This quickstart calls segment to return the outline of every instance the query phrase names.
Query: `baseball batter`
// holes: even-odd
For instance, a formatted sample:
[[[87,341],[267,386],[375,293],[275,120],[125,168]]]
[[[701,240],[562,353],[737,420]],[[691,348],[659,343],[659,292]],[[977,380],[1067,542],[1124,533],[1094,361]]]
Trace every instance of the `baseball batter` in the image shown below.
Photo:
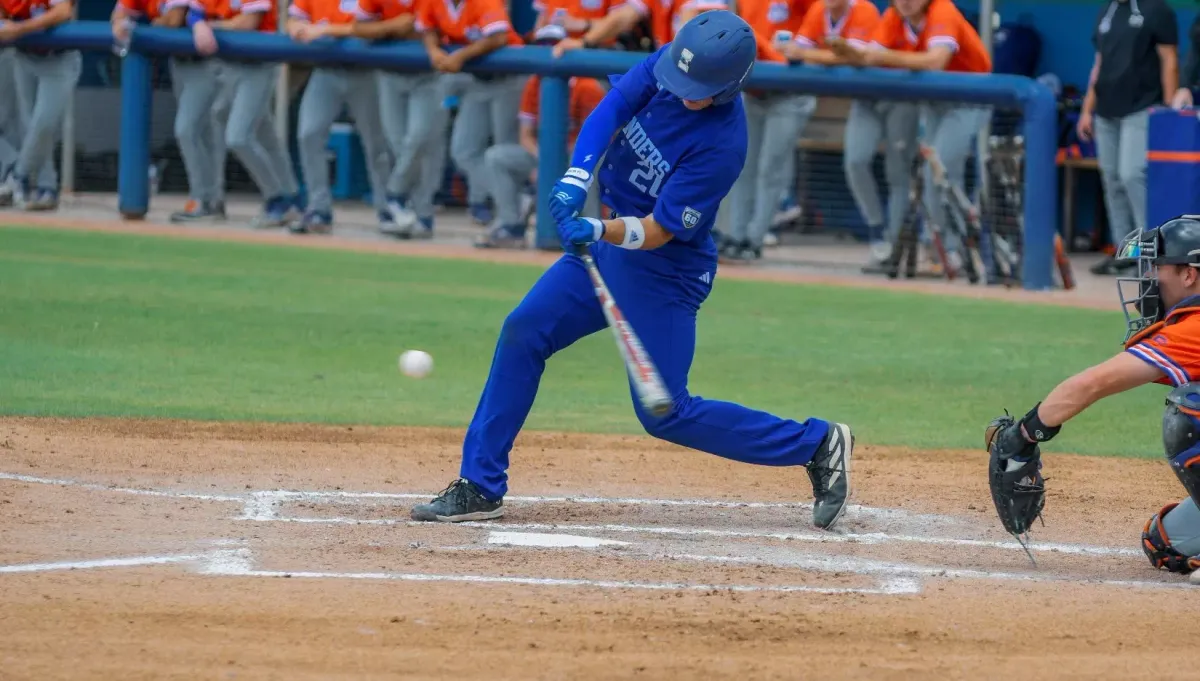
[[[792,92],[748,91],[743,96],[748,126],[749,142],[746,170],[734,186],[729,207],[729,237],[722,250],[722,256],[735,261],[753,261],[761,259],[764,240],[777,208],[787,189],[792,173],[782,172],[794,160],[797,139],[816,108],[816,97]],[[769,0],[738,0],[738,14],[754,28],[759,47],[758,60],[786,64],[787,59],[780,49],[791,43],[803,23],[812,0],[793,0],[790,4]]]
[[[752,28],[730,11],[715,11],[699,15],[681,28],[676,39],[612,81],[614,85],[582,127],[566,174],[555,186],[549,206],[567,253],[549,268],[504,322],[488,378],[464,442],[461,476],[430,503],[414,507],[412,518],[427,521],[459,521],[502,516],[510,449],[532,406],[548,357],[606,326],[606,320],[576,248],[587,247],[629,323],[637,331],[673,398],[673,412],[659,420],[634,405],[640,423],[655,437],[737,461],[772,466],[806,466],[816,499],[812,518],[817,527],[830,528],[841,517],[849,497],[853,439],[849,427],[816,419],[799,422],[689,393],[687,383],[695,347],[696,316],[713,283],[718,261],[711,231],[716,211],[744,166],[747,150],[746,116],[739,95],[755,61],[756,43]],[[599,158],[602,201],[617,218],[608,220],[580,217]]]
[[[880,263],[890,255],[892,242],[898,234],[909,206],[909,184],[912,165],[918,146],[918,106],[914,103],[895,101],[859,99],[852,102],[844,133],[843,163],[848,185],[867,226],[868,238],[872,245],[872,259]],[[796,41],[784,52],[807,63],[830,66],[846,63],[829,49],[831,43],[841,41],[860,49],[868,47],[881,14],[872,3],[859,0],[819,0],[810,9]],[[889,189],[886,218],[872,167],[880,143],[884,143],[884,167]]]
[[[308,195],[307,207],[302,217],[289,228],[294,234],[332,232],[333,218],[326,150],[331,128],[344,105],[348,106],[361,141],[374,205],[382,230],[389,229],[392,218],[387,208],[386,178],[391,164],[380,120],[378,92],[375,74],[371,71],[346,67],[321,67],[313,70],[301,100],[297,128],[300,163]],[[353,35],[355,3],[336,0],[296,0],[289,6],[288,33],[294,40],[305,43],[325,38],[343,38]]]
[[[288,153],[275,131],[270,107],[280,66],[267,62],[222,60],[219,83],[229,101],[227,121],[223,130],[218,129],[227,149],[235,153],[265,198],[262,214],[254,220],[257,227],[277,227],[286,225],[293,210],[298,209],[298,188]],[[187,18],[197,50],[203,56],[217,55],[219,48],[213,31],[258,31],[275,34],[277,27],[275,0],[192,0]]]
[[[432,73],[406,73],[381,70],[376,72],[379,95],[379,107],[384,135],[395,161],[387,180],[387,206],[393,221],[380,227],[384,232],[400,238],[430,238],[433,232],[434,198],[442,182],[445,163],[445,128],[447,124],[447,112],[442,105],[443,98],[437,75]],[[441,0],[358,0],[355,14],[354,35],[367,40],[410,39],[416,37],[416,6],[424,2]]]
[[[1102,398],[1151,383],[1175,386],[1167,396],[1162,423],[1163,444],[1167,461],[1189,495],[1180,502],[1169,503],[1149,518],[1142,532],[1141,547],[1153,566],[1186,575],[1200,567],[1200,416],[1200,383],[1194,382],[1200,374],[1200,215],[1183,215],[1152,229],[1133,232],[1118,249],[1117,260],[1136,266],[1137,276],[1118,279],[1118,294],[1127,322],[1124,351],[1063,381],[1018,421],[1007,415],[996,418],[986,429],[985,440],[990,453],[989,484],[1001,522],[1010,533],[1020,536],[1040,514],[1045,500],[1045,480],[1041,474],[1040,443],[1054,439],[1066,422]]]
[[[459,103],[450,138],[450,155],[457,168],[465,175],[468,187],[468,205],[470,216],[479,224],[489,224],[493,218],[485,202],[492,193],[484,160],[489,143],[499,144],[516,143],[518,136],[516,116],[524,80],[523,76],[461,74],[462,68],[467,61],[487,54],[507,45],[519,46],[525,44],[512,27],[505,4],[498,0],[429,0],[418,7],[416,29],[420,31],[433,68],[442,75],[439,79],[445,93],[452,91],[459,95]],[[451,52],[445,48],[458,47]]]
[[[950,0],[896,0],[884,13],[872,34],[870,46],[857,46],[843,40],[832,44],[835,54],[855,64],[918,70],[941,70],[964,73],[991,73],[991,59],[975,30]],[[990,107],[942,102],[921,104],[925,142],[935,150],[944,164],[949,182],[964,189],[967,160],[973,149],[973,140],[991,115]],[[924,203],[935,224],[942,227],[947,250],[957,258],[960,245],[957,230],[946,229],[949,220],[937,195],[930,169],[926,166]]]
[[[13,169],[7,181],[7,193],[15,206],[22,209],[47,210],[58,206],[58,178],[53,166],[53,153],[61,132],[68,101],[81,73],[82,58],[78,50],[37,50],[19,47],[13,55],[15,87],[0,96],[16,98],[23,137]],[[43,31],[73,20],[75,11],[73,0],[0,0],[0,43],[11,42],[27,34]],[[35,171],[42,175],[35,186],[32,175]]]

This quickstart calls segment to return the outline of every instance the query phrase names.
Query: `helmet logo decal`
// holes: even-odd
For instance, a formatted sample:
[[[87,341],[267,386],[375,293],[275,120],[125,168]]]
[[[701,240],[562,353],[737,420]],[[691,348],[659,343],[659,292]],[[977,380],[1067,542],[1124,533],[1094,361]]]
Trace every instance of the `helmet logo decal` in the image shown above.
[[[683,48],[680,53],[680,58],[677,63],[680,70],[686,73],[689,71],[691,62],[694,56],[694,55],[688,48]]]

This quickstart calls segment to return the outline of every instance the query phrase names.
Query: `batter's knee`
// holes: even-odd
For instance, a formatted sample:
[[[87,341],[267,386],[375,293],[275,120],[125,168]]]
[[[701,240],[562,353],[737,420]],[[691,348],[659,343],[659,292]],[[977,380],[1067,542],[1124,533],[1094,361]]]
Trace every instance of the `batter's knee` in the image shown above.
[[[544,311],[538,309],[534,306],[522,303],[512,310],[503,322],[499,344],[505,348],[518,348],[539,354],[544,358],[548,358],[553,351],[549,344],[549,331],[546,327],[548,318]]]
[[[1200,555],[1189,555],[1188,551],[1195,547],[1184,547],[1173,545],[1165,526],[1165,517],[1178,507],[1179,503],[1170,503],[1147,521],[1142,534],[1142,548],[1150,563],[1156,568],[1179,574],[1188,574],[1200,568]]]

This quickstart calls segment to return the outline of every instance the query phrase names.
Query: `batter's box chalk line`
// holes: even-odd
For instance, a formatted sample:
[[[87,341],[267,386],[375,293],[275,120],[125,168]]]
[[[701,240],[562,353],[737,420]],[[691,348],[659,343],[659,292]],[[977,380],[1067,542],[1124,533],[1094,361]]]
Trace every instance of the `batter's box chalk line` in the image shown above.
[[[875,594],[888,595],[920,593],[924,579],[939,578],[1074,583],[1143,588],[1191,588],[1186,584],[1160,581],[1096,579],[1047,574],[949,568],[881,561],[850,556],[811,555],[758,549],[759,556],[744,555],[756,551],[755,547],[739,547],[739,555],[706,555],[687,553],[655,553],[662,560],[788,567],[814,572],[857,575],[877,579],[879,584],[868,588],[807,586],[721,585],[477,575],[452,575],[423,573],[282,571],[256,569],[248,548],[220,548],[201,554],[115,558],[69,562],[0,566],[0,574],[12,573],[183,564],[198,566],[196,571],[205,575],[511,584],[608,588],[709,591],[713,590]],[[429,494],[328,491],[260,490],[238,495],[194,493],[170,490],[140,489],[0,472],[0,480],[71,487],[101,492],[241,504],[241,512],[235,519],[256,522],[365,525],[426,526],[430,524],[397,519],[322,518],[282,515],[280,509],[290,503],[361,505],[369,501],[426,500]],[[586,532],[631,535],[787,540],[820,543],[890,544],[902,543],[1014,550],[1024,550],[1015,542],[885,533],[767,532],[705,528],[604,524],[463,522],[455,527],[553,532]],[[725,509],[805,509],[812,505],[766,502],[550,496],[506,497],[506,501],[521,504],[610,504]],[[1141,557],[1139,550],[1065,543],[1032,543],[1029,550],[1074,555]],[[945,522],[958,520],[947,516],[913,514],[899,509],[883,509],[858,506],[853,509],[864,516],[891,519],[921,517]]]

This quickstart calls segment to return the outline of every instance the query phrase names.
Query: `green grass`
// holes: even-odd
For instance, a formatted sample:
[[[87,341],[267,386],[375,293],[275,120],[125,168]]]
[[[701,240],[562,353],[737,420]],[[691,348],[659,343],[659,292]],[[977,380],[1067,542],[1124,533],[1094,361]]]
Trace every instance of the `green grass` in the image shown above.
[[[497,331],[505,315],[540,274],[540,268],[329,251],[38,229],[0,228],[0,414],[173,417],[203,419],[463,426],[469,421],[488,368]],[[1061,379],[1118,351],[1124,322],[1118,313],[897,293],[720,280],[700,316],[698,346],[691,381],[693,392],[797,417],[813,415],[853,422],[862,441],[879,444],[980,448],[984,424],[1005,407],[1021,414]],[[527,428],[597,432],[638,432],[617,350],[606,332],[584,340],[552,359]],[[1098,405],[1070,424],[1048,450],[1156,456],[1161,388],[1147,387]],[[406,379],[396,368],[397,355],[406,348],[423,348],[435,355],[435,372],[424,381]]]

